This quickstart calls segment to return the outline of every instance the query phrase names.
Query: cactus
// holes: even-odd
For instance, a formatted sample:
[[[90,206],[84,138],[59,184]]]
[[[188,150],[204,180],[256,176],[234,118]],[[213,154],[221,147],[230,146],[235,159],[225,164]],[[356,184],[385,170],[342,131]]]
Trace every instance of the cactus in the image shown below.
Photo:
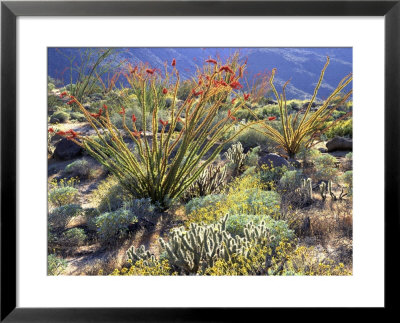
[[[333,201],[342,200],[345,195],[346,197],[347,193],[344,193],[344,189],[342,186],[341,191],[341,192],[338,197],[333,193],[332,188],[332,181],[329,181],[328,184],[328,191]]]
[[[143,260],[143,263],[147,266],[149,266],[157,261],[154,255],[150,253],[150,251],[145,249],[145,245],[140,245],[142,246],[137,249],[133,246],[132,247],[128,249],[127,254],[128,259],[132,261],[132,265],[133,264],[140,260]]]
[[[323,200],[325,200],[327,195],[327,186],[325,182],[322,182],[319,187],[320,189],[320,193]]]
[[[189,197],[202,196],[206,196],[206,195],[219,193],[224,185],[225,180],[226,176],[226,167],[216,166],[215,167],[212,163],[208,168],[203,171],[198,178],[192,185],[188,190],[185,195]]]
[[[245,154],[241,143],[237,141],[237,143],[232,145],[225,154],[226,157],[234,166],[233,174],[234,176],[238,175],[243,172],[244,168],[244,161],[247,155],[247,153]]]
[[[199,270],[204,271],[205,269],[214,265],[217,259],[231,260],[233,254],[240,254],[247,258],[250,245],[255,244],[259,244],[264,245],[275,238],[269,235],[269,231],[265,223],[263,222],[256,226],[252,223],[247,224],[244,229],[245,235],[243,238],[238,236],[232,236],[226,229],[226,222],[229,216],[225,216],[219,223],[213,224],[206,226],[193,223],[187,231],[182,227],[170,232],[168,243],[160,238],[161,247],[166,250],[169,262],[174,269],[185,274],[197,274]]]
[[[305,193],[307,198],[310,199],[312,199],[312,182],[311,178],[307,178],[307,180],[303,179],[302,178],[301,186],[301,190]]]

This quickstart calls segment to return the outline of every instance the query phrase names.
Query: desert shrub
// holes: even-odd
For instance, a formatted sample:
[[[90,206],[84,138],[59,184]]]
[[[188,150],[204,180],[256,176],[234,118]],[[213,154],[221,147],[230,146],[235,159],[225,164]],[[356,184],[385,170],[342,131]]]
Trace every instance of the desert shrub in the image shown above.
[[[272,147],[273,145],[271,141],[264,135],[258,131],[260,127],[255,125],[244,130],[232,141],[235,142],[241,142],[242,145],[244,149],[244,151],[248,151],[251,147],[252,148],[259,146],[263,146]]]
[[[150,217],[156,213],[157,212],[157,208],[156,206],[152,204],[152,202],[150,198],[143,198],[141,199],[134,199],[127,202],[124,202],[124,208],[129,210],[133,213],[135,217],[139,219],[143,218],[145,219]]]
[[[123,188],[119,183],[115,176],[108,176],[105,180],[101,181],[97,188],[93,192],[91,196],[91,202],[97,207],[100,212],[115,211],[123,205],[123,202],[127,200],[127,198]]]
[[[188,215],[187,225],[193,222],[198,223],[202,222],[207,223],[214,223],[223,217],[227,214],[264,214],[276,218],[280,218],[280,197],[278,193],[274,191],[264,191],[263,188],[264,187],[259,178],[254,176],[246,176],[234,180],[227,194],[221,195],[221,199],[217,200],[211,204],[205,204],[200,207],[193,209]]]
[[[67,265],[67,264],[66,260],[53,254],[49,254],[47,258],[47,274],[53,276],[62,274],[65,269],[66,269]]]
[[[50,123],[64,123],[68,121],[69,119],[69,113],[68,113],[64,111],[58,110],[60,111],[57,111],[52,115],[50,119]]]
[[[201,197],[199,197],[191,199],[185,206],[186,214],[189,214],[207,206],[210,206],[221,200],[224,196],[221,194],[211,194]]]
[[[87,238],[85,231],[81,228],[73,228],[71,229],[66,230],[68,231],[63,232],[61,239],[63,247],[64,246],[83,246]]]
[[[282,177],[288,170],[289,169],[285,166],[275,167],[273,165],[271,166],[267,164],[262,164],[259,172],[259,176],[261,180],[268,188],[273,189],[279,182]]]
[[[259,157],[260,148],[258,145],[257,147],[251,148],[249,152],[248,152],[244,161],[244,165],[250,167],[257,166]]]
[[[91,170],[88,161],[84,159],[80,159],[73,162],[67,165],[64,170],[64,173],[71,176],[82,178],[86,178],[90,177]]]
[[[49,214],[48,219],[50,227],[51,228],[65,228],[68,224],[69,222],[72,218],[83,214],[83,210],[80,205],[74,204],[66,204],[68,205],[63,205],[56,208],[52,210]]]
[[[72,204],[77,201],[78,197],[78,191],[79,190],[74,187],[68,186],[64,186],[66,187],[58,187],[50,190],[48,195],[48,199],[51,205],[56,207],[65,205],[70,204]]]
[[[235,214],[229,216],[226,223],[226,230],[230,233],[234,235],[244,236],[244,230],[245,226],[251,222],[256,225],[261,224],[259,223],[264,222],[270,233],[275,239],[271,243],[271,247],[275,248],[281,241],[291,240],[294,236],[294,232],[289,229],[288,225],[285,221],[281,220],[273,220],[270,216],[262,214],[263,215],[245,214]]]
[[[296,189],[296,188],[300,187],[301,183],[301,181],[304,177],[302,171],[296,170],[289,170],[284,173],[281,178],[279,182],[279,186],[281,190],[287,191],[291,191]]]
[[[353,156],[352,152],[348,152],[350,153],[346,154],[345,158],[342,164],[342,167],[344,171],[350,170],[352,169],[353,159],[352,154]]]
[[[142,260],[140,260],[133,264],[129,268],[125,267],[120,270],[116,268],[111,274],[111,276],[167,276],[174,275],[177,273],[172,273],[172,270],[167,260],[157,260],[153,262],[149,263]]]
[[[336,178],[338,173],[338,169],[336,167],[336,163],[337,159],[333,156],[329,154],[321,154],[321,155],[314,159],[315,169],[315,173],[313,174],[314,178],[318,181],[322,180],[323,181],[327,181],[332,180],[333,182]]]
[[[338,121],[335,125],[331,126],[324,134],[329,139],[333,138],[337,136],[342,137],[347,137],[352,138],[352,118],[350,118],[350,119],[342,121]],[[326,127],[329,127],[332,123],[333,122],[327,122]]]
[[[125,236],[128,230],[128,226],[137,222],[137,218],[134,216],[133,212],[124,208],[111,212],[107,212],[102,214],[95,218],[95,223],[97,230],[98,236],[101,242],[106,244],[110,244],[117,238]]]
[[[309,162],[313,163],[314,160],[322,154],[318,149],[311,149],[303,146],[300,150],[298,154],[297,153],[297,158],[302,159],[304,164],[311,163]]]
[[[70,119],[72,120],[76,120],[80,122],[82,122],[86,121],[86,120],[85,116],[81,113],[77,112],[71,112],[70,115]]]
[[[344,186],[347,188],[347,192],[349,196],[351,196],[353,192],[353,171],[347,171],[341,176],[341,180],[344,182]]]
[[[280,112],[279,107],[276,103],[276,105],[268,105],[262,108],[262,118],[275,117],[280,117]]]

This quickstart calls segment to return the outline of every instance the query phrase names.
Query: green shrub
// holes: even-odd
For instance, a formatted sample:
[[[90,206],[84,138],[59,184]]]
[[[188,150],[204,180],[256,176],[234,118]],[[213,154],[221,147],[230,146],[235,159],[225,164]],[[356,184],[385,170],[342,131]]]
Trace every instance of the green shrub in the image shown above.
[[[259,146],[263,146],[272,147],[272,142],[264,135],[256,130],[254,129],[258,129],[260,128],[255,125],[244,130],[234,139],[232,143],[241,142],[242,145],[244,149],[244,151],[248,151],[251,147],[252,148]]]
[[[282,177],[288,170],[289,169],[285,166],[276,167],[267,165],[268,164],[263,164],[259,173],[260,179],[261,179],[263,183],[267,184],[270,188],[274,187],[279,182]]]
[[[270,233],[275,239],[271,241],[271,247],[276,248],[281,241],[286,241],[291,240],[294,236],[293,230],[290,230],[287,223],[282,220],[273,220],[270,216],[262,214],[263,215],[245,214],[235,214],[229,216],[226,223],[226,230],[230,233],[234,235],[244,236],[244,230],[245,226],[251,222],[255,225],[258,225],[262,222],[264,222]]]
[[[314,159],[315,169],[316,170],[314,174],[314,176],[317,181],[321,180],[326,181],[332,180],[333,182],[336,178],[338,173],[338,169],[336,167],[336,161],[337,161],[335,157],[329,154],[321,154],[321,155]]]
[[[124,201],[128,199],[123,188],[118,181],[115,176],[110,176],[102,181],[100,183],[96,189],[92,192],[91,199],[92,203],[97,206],[97,208],[101,213],[114,211],[122,206]]]
[[[191,199],[185,206],[186,214],[189,214],[201,208],[214,204],[219,201],[223,198],[223,194],[211,194],[201,197],[199,197]]]
[[[329,139],[333,138],[337,136],[342,137],[347,137],[352,138],[352,118],[350,118],[350,119],[338,122],[327,130],[324,134],[328,139]],[[333,123],[331,122],[327,122],[327,127],[331,125]]]
[[[48,195],[48,199],[51,205],[56,207],[65,205],[70,204],[72,204],[77,201],[78,197],[78,191],[79,190],[74,187],[68,186],[64,186],[66,187],[60,187],[54,188],[50,190]]]
[[[265,118],[272,117],[276,117],[276,118],[280,117],[280,112],[279,107],[276,103],[276,105],[268,105],[264,107],[263,106],[262,113],[262,117]]]
[[[137,219],[131,211],[127,209],[122,208],[112,212],[106,212],[95,218],[95,224],[97,228],[98,237],[102,243],[111,244],[116,238],[125,236],[128,230],[128,226],[137,222]]]
[[[57,111],[51,116],[50,121],[50,123],[64,123],[68,121],[69,119],[69,113],[68,113],[64,111]]]
[[[71,112],[70,117],[71,120],[76,120],[80,122],[85,122],[86,120],[85,116],[82,113],[78,112]]]
[[[344,183],[344,185],[347,189],[348,190],[347,192],[349,196],[351,196],[353,192],[353,171],[347,171],[342,175],[341,179]]]
[[[85,231],[81,228],[73,228],[66,231],[62,234],[62,242],[63,246],[83,246],[87,238]]]
[[[296,188],[300,187],[301,183],[301,181],[304,177],[302,171],[296,170],[292,170],[290,171],[286,171],[282,176],[280,180],[280,187],[282,190],[289,191],[295,190]]]
[[[66,260],[53,254],[49,255],[48,254],[47,263],[47,274],[50,275],[54,276],[55,275],[59,275],[63,273],[67,266],[67,264]]]
[[[253,148],[248,152],[244,161],[244,165],[249,167],[253,167],[258,165],[258,161],[259,157],[260,147],[258,146]]]
[[[72,218],[77,216],[83,214],[83,210],[80,205],[74,204],[67,204],[69,205],[64,205],[56,208],[49,213],[49,217],[48,217],[50,228],[64,228],[68,224],[71,219]]]
[[[90,165],[89,167],[89,163],[87,160],[81,159],[82,160],[77,160],[71,163],[66,166],[64,172],[69,175],[74,177],[76,176],[80,178],[88,178],[91,172]]]

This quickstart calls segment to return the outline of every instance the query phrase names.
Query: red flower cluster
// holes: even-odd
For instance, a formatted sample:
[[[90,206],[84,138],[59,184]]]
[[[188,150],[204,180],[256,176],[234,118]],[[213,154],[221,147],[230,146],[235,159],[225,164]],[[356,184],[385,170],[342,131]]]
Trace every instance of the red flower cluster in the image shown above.
[[[147,73],[152,75],[152,73],[153,75],[156,70],[156,68],[152,69],[146,69],[146,71]]]
[[[139,137],[144,133],[142,131],[138,132],[139,131],[134,131],[132,132],[133,136],[138,137]]]
[[[71,129],[65,132],[66,131],[59,131],[55,134],[58,135],[63,136],[68,136],[66,138],[66,139],[71,140],[69,139],[75,138],[79,135],[75,131]],[[52,129],[51,127],[49,130]],[[71,135],[69,136],[66,135]]]
[[[121,107],[121,112],[120,110],[119,114],[124,115],[125,113],[125,109],[122,105]]]
[[[236,100],[237,98],[233,98],[231,101],[232,105]]]
[[[219,70],[219,72],[223,71],[228,72],[234,74],[233,70],[228,66],[222,66]]]
[[[176,61],[175,57],[172,61],[171,66],[175,67],[176,65]]]
[[[232,89],[238,90],[244,87],[238,82],[236,81],[233,82],[228,85],[230,85]]]
[[[203,92],[203,91],[196,92],[194,89],[192,91],[193,95],[197,97],[198,96],[204,93]]]
[[[168,121],[164,121],[161,119],[159,119],[159,121],[162,125],[164,128],[168,123]]]
[[[244,100],[246,100],[246,102],[249,98],[250,96],[249,92],[248,94],[244,94]]]
[[[217,62],[217,61],[213,59],[208,59],[204,62],[215,64],[216,66]]]
[[[137,119],[134,113],[132,116],[132,122],[135,123]]]
[[[60,98],[62,98],[68,94],[65,90],[64,93],[63,91],[60,95]]]
[[[228,117],[234,121],[235,121],[237,120],[238,119],[231,114],[231,110],[228,110]]]
[[[48,129],[49,134],[50,133],[54,133],[54,129],[52,127]]]
[[[218,86],[222,85],[223,86],[228,86],[228,84],[224,81],[222,80],[218,81],[214,80],[214,85],[218,87]]]
[[[90,115],[95,118],[99,118],[102,114],[103,112],[104,111],[100,108],[98,112],[99,113],[91,113]]]
[[[268,120],[271,121],[275,120],[277,118],[275,117],[269,117]]]
[[[168,91],[165,87],[162,91],[162,92],[164,95],[168,93]]]
[[[136,65],[130,72],[131,74],[135,74],[137,72],[138,68]]]
[[[106,104],[103,104],[103,107],[105,111],[109,108],[108,107]]]

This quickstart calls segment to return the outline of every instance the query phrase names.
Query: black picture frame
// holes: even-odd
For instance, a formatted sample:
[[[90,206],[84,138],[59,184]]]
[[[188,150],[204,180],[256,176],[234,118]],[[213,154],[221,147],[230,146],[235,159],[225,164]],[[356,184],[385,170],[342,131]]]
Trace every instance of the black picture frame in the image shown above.
[[[16,150],[16,34],[16,19],[20,16],[385,16],[385,218],[385,310],[396,309],[396,296],[390,296],[398,284],[398,274],[393,263],[398,253],[398,242],[394,242],[395,237],[399,237],[399,162],[400,148],[399,144],[400,76],[400,1],[380,1],[95,1],[65,1],[5,1],[1,3],[1,321],[8,322],[132,322],[190,322],[211,321],[216,322],[251,321],[257,317],[267,318],[265,311],[270,308],[216,308],[212,309],[184,308],[22,308],[16,307],[17,292],[16,287],[16,189],[16,165],[17,161]],[[371,267],[374,260],[371,254]],[[243,319],[244,314],[248,319]]]

